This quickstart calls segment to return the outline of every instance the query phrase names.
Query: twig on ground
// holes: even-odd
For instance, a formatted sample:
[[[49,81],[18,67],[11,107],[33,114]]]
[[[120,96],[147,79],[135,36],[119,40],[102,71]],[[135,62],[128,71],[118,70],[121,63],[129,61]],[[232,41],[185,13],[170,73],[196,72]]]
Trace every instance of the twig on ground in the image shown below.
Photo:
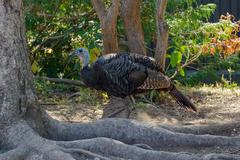
[[[56,78],[42,77],[37,76],[34,78],[46,80],[52,82],[59,83],[63,83],[71,85],[81,86],[82,87],[86,87],[86,86],[83,81],[79,80],[75,80],[65,79]]]
[[[80,96],[82,94],[79,92],[78,92],[71,94],[68,98],[69,100],[77,96]]]
[[[119,113],[127,109],[123,107],[124,108],[119,108],[119,109],[113,112],[106,116],[109,118],[113,117]]]

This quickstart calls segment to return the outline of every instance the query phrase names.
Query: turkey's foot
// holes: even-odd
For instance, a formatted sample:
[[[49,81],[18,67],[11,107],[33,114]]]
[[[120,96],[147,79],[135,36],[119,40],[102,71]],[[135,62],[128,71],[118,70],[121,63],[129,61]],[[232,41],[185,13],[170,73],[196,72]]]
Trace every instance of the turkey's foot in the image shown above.
[[[124,111],[127,113],[124,115],[124,118],[129,118],[131,114],[132,111],[136,109],[135,106],[136,102],[133,96],[131,94],[129,97],[128,95],[127,102],[126,100],[124,104],[123,105],[125,106],[120,106],[122,107],[118,108],[111,113],[106,116],[107,118],[111,118],[114,117]],[[123,100],[122,98],[121,100]]]

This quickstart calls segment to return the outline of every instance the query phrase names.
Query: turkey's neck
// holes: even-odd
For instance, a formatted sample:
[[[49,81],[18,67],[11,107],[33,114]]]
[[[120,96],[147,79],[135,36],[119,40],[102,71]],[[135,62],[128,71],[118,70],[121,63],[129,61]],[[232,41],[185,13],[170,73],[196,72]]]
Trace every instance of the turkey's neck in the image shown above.
[[[92,70],[91,67],[90,67],[87,65],[83,67],[81,71],[81,77],[82,77],[85,84],[89,86],[92,86],[93,84],[94,78],[93,80],[94,75]]]
[[[85,59],[83,62],[83,68],[88,67],[89,63],[89,59]]]
[[[84,55],[83,60],[83,68],[88,67],[90,59],[90,56],[88,52]]]

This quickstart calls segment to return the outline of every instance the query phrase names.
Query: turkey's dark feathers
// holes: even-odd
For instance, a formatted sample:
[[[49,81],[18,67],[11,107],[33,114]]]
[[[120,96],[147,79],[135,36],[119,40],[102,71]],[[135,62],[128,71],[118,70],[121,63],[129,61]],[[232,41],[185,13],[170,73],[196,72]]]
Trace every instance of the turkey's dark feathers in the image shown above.
[[[102,85],[103,89],[112,95],[124,97],[132,93],[138,86],[142,84],[147,77],[146,66],[143,65],[139,63],[134,62],[133,58],[127,54],[111,54],[109,55],[103,56],[98,59],[93,65],[94,68],[98,68],[98,70],[102,70],[98,73],[98,76],[103,78],[101,79],[106,82]]]
[[[131,54],[125,53],[121,53],[117,54],[113,53],[112,54],[108,54],[103,56],[98,59],[98,63],[100,62],[101,64],[112,63],[110,62],[116,60],[114,59],[119,59],[121,56],[121,58],[131,60],[131,61],[142,65],[148,68],[159,72],[159,71],[162,72],[161,69],[160,65],[154,60],[156,59],[147,56],[139,55],[141,54],[129,53]]]
[[[162,73],[158,64],[152,59],[150,57],[134,54],[120,53],[122,54],[110,54],[102,56],[95,62],[93,63],[91,67],[85,67],[81,72],[85,83],[90,87],[108,92],[111,95],[119,97],[124,97],[136,93],[144,92],[144,91],[153,89],[169,91],[172,96],[176,99],[180,106],[192,109],[193,111],[197,111],[195,107],[180,91],[179,92],[173,84],[171,84],[171,80]]]
[[[93,63],[92,67],[93,76],[89,76],[86,78],[92,87],[97,89],[101,89],[113,95],[123,97],[133,93],[137,89],[143,90],[156,89],[168,88],[170,85],[170,79],[160,72],[160,68],[153,58],[137,54],[120,53],[118,54],[108,54],[100,57],[97,61]],[[84,75],[90,75],[89,73]],[[89,79],[91,77],[94,79]]]
[[[147,72],[143,72],[142,70],[138,71],[134,71],[130,73],[129,78],[130,83],[132,83],[136,85],[137,86],[143,85],[142,84],[145,80],[147,78],[148,74]]]

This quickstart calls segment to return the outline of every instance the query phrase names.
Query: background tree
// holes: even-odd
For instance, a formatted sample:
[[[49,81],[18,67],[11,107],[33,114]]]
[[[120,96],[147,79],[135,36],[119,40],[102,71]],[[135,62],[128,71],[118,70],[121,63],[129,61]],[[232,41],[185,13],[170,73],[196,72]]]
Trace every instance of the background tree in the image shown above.
[[[177,133],[158,127],[151,127],[134,121],[122,119],[107,119],[89,123],[70,123],[57,121],[48,116],[40,106],[35,95],[30,68],[26,44],[24,23],[23,4],[21,0],[17,1],[10,1],[0,0],[0,91],[0,148],[1,150],[0,159],[7,160],[17,160],[21,159],[32,160],[70,160],[92,158],[97,157],[104,160],[115,159],[134,159],[138,160],[149,159],[155,160],[160,159],[173,159],[183,160],[220,158],[239,159],[239,155],[223,155],[219,154],[199,155],[185,153],[163,152],[156,149],[167,146],[186,147],[221,146],[240,147],[240,137],[230,137]]]
[[[140,6],[141,2],[140,0],[132,1],[131,0],[121,1],[121,4],[119,3],[120,1],[112,1],[108,13],[106,10],[104,1],[98,1],[93,0],[92,3],[97,13],[100,20],[101,25],[104,51],[106,53],[117,52],[118,48],[116,28],[118,12],[120,15],[123,21],[127,40],[127,45],[130,51],[136,53],[146,55],[146,49],[144,39],[140,14]],[[156,3],[158,7],[156,16],[158,29],[157,40],[157,50],[155,56],[160,63],[160,65],[165,65],[165,56],[167,48],[168,36],[166,28],[166,23],[162,21],[164,20],[164,15],[167,5],[167,1],[160,1]],[[108,48],[112,45],[112,49]],[[120,8],[119,13],[118,8]],[[115,10],[112,9],[115,8]],[[161,41],[164,40],[164,42]],[[160,61],[161,58],[161,63]]]
[[[113,53],[118,52],[117,32],[116,29],[117,22],[117,18],[119,13],[119,8],[120,0],[113,0],[111,5],[108,10],[107,8],[106,10],[106,6],[103,0],[92,0],[92,3],[95,9],[100,20],[102,33],[103,45],[104,51],[102,51],[106,54],[107,53]]]
[[[157,11],[156,16],[157,34],[157,41],[155,54],[155,58],[159,63],[161,67],[162,71],[165,71],[165,66],[166,56],[168,45],[168,27],[164,17],[165,17],[165,13],[167,6],[167,0],[157,0]]]
[[[146,55],[146,49],[144,40],[144,36],[142,27],[141,18],[140,12],[141,0],[134,0],[136,1],[128,0],[124,0],[126,1],[121,1],[121,6],[120,15],[124,23],[124,25],[127,41],[127,45],[130,51],[130,52]]]

